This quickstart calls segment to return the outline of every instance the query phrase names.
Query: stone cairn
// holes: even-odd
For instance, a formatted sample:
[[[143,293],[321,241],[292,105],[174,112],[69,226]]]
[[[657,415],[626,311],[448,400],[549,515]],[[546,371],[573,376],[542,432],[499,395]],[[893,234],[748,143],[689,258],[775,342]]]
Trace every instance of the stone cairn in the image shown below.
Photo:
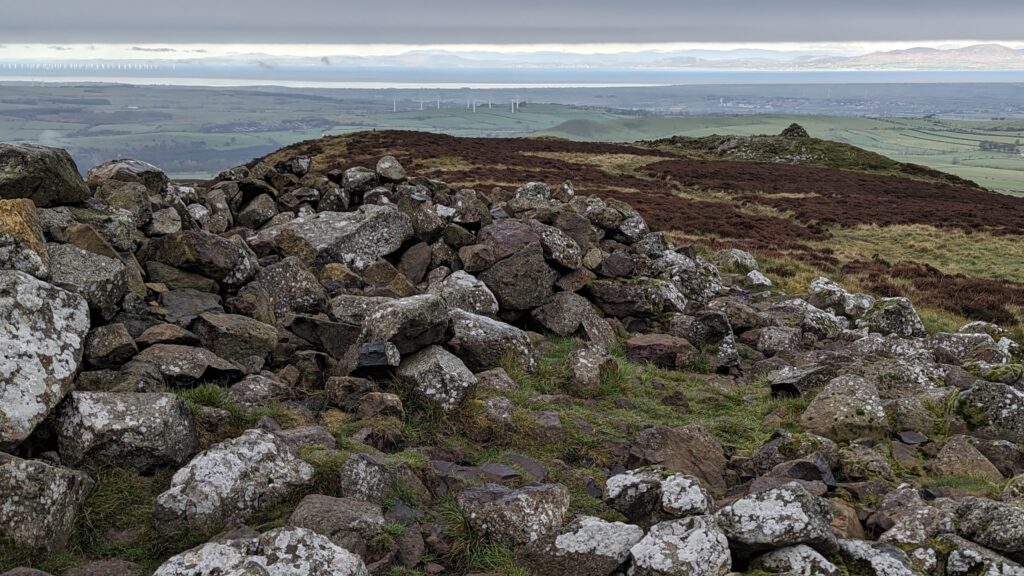
[[[928,334],[909,300],[851,293],[821,277],[800,298],[775,291],[751,255],[723,249],[706,260],[691,247],[676,248],[626,203],[575,194],[572,184],[527,183],[516,190],[475,191],[409,175],[393,156],[368,167],[319,173],[305,156],[235,168],[202,187],[178,185],[145,161],[117,160],[92,168],[84,181],[66,151],[38,146],[0,144],[0,536],[5,544],[50,554],[66,546],[82,503],[96,483],[88,471],[107,464],[138,471],[175,467],[170,487],[157,498],[152,521],[160,531],[206,531],[241,525],[280,503],[305,494],[283,526],[261,534],[244,526],[167,560],[156,574],[363,575],[399,565],[434,573],[444,568],[425,560],[425,549],[442,552],[446,536],[417,523],[418,510],[384,506],[399,485],[423,504],[450,493],[475,532],[514,550],[517,562],[536,575],[723,575],[735,570],[794,575],[839,575],[838,564],[876,575],[1024,575],[1024,389],[1017,345],[994,325],[974,321],[955,333]],[[781,431],[753,454],[730,454],[700,426],[648,428],[629,443],[625,464],[591,489],[628,522],[570,515],[570,490],[547,479],[545,466],[523,457],[519,467],[461,464],[453,450],[407,446],[398,428],[360,430],[354,439],[379,451],[353,454],[336,465],[339,498],[312,493],[315,469],[301,457],[311,445],[332,452],[338,441],[315,417],[327,405],[364,418],[401,418],[410,404],[446,412],[457,410],[476,390],[515,391],[515,376],[536,371],[542,334],[577,337],[580,343],[567,359],[568,389],[584,397],[616,361],[610,351],[620,348],[631,361],[684,370],[697,366],[740,384],[769,379],[774,396],[812,396],[797,432]],[[199,431],[224,426],[232,414],[216,407],[192,407],[174,392],[212,383],[223,387],[231,404],[253,410],[285,397],[310,415],[305,425],[284,429],[269,416],[238,436],[206,446]],[[999,499],[894,483],[894,466],[921,467],[937,474],[981,476],[1006,487]],[[511,401],[499,395],[486,399],[486,418],[510,423]],[[416,468],[385,455],[407,448],[418,450],[431,464]],[[383,551],[370,545],[390,524],[404,525],[393,547]],[[558,438],[558,415],[538,413],[536,422]]]

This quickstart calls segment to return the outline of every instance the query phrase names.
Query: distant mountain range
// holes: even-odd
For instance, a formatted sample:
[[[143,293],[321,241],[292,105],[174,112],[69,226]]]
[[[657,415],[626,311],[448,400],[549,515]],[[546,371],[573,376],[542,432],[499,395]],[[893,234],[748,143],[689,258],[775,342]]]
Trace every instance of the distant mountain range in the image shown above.
[[[604,73],[647,75],[689,71],[735,72],[906,71],[1024,71],[1024,46],[1008,46],[1000,44],[978,44],[958,47],[927,48],[923,47],[858,54],[808,50],[794,51],[755,49],[720,50],[700,49],[670,51],[658,50],[606,53],[582,53],[567,51],[459,51],[417,49],[394,55],[362,56],[347,54],[325,54],[312,57],[296,57],[256,53],[225,55],[206,54],[201,51],[170,48],[133,48],[130,56],[119,59],[61,59],[60,47],[49,47],[59,52],[33,59],[5,59],[0,49],[0,76],[114,76],[279,77],[327,77],[360,74],[413,74],[427,70],[465,75],[485,70],[492,74],[505,70],[519,74]]]

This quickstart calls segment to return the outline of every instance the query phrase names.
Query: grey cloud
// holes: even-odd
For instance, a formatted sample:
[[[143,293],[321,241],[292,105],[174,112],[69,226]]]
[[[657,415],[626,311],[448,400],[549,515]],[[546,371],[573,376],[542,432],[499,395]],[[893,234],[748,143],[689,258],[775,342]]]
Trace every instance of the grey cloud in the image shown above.
[[[3,2],[0,36],[18,42],[70,42],[347,43],[467,43],[734,41],[738,42],[975,39],[1020,39],[1024,4],[1018,0],[736,0],[380,0],[182,0],[166,3],[131,0],[51,0],[44,2]]]
[[[170,48],[153,48],[134,46],[130,48],[133,51],[146,52],[169,53],[177,52],[177,50]]]

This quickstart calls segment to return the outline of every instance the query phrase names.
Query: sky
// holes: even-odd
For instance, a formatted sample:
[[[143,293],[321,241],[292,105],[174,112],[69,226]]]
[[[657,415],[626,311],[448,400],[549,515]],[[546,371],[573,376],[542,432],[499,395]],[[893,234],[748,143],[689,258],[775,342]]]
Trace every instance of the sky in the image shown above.
[[[1024,0],[433,0],[125,0],[0,0],[0,44],[63,45],[103,44],[300,45],[535,45],[703,43],[760,45],[771,44],[921,43],[965,39],[980,41],[1024,41]]]

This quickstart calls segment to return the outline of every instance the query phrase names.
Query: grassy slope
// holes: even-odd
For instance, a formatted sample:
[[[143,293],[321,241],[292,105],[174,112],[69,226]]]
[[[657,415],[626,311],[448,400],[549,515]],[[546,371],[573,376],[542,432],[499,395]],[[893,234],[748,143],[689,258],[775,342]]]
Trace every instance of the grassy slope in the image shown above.
[[[978,141],[985,140],[1011,143],[1024,138],[1024,121],[982,122],[966,122],[925,119],[880,119],[822,116],[753,115],[745,116],[578,119],[571,120],[540,134],[576,140],[627,142],[641,140],[655,140],[679,136],[698,138],[719,135],[749,136],[778,133],[792,122],[799,122],[814,137],[853,145],[897,161],[923,165],[972,180],[990,189],[1024,195],[1024,157],[998,152],[983,152],[978,150]]]

